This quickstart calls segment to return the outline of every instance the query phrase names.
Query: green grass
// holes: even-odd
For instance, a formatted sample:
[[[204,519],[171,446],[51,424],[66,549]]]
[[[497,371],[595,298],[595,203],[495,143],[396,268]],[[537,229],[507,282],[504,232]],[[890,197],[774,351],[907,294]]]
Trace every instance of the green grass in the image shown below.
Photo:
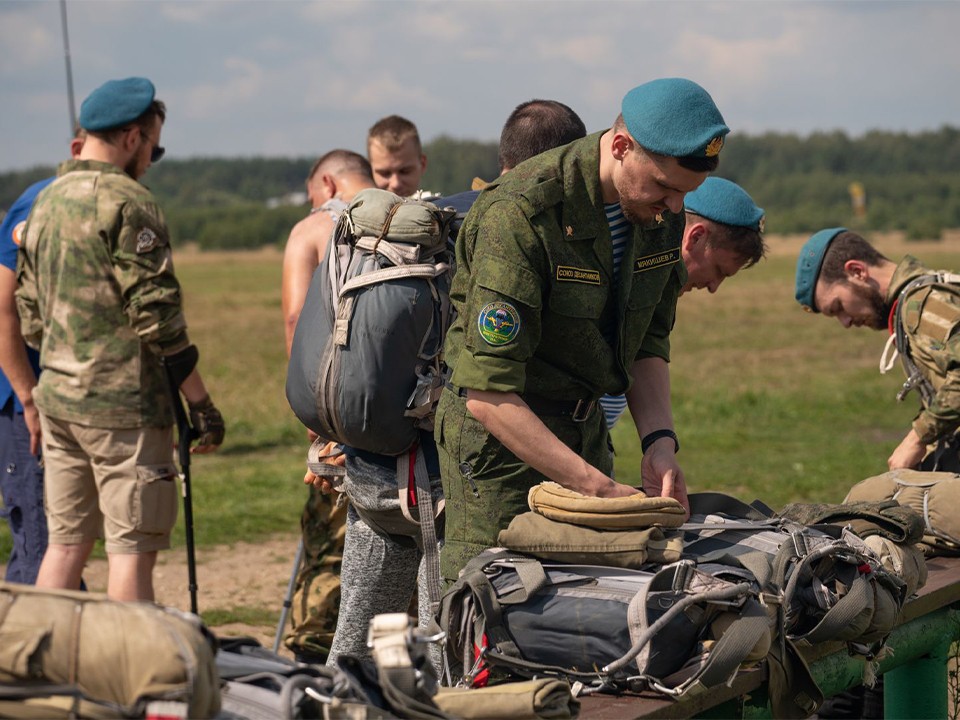
[[[235,606],[230,608],[215,608],[202,611],[201,618],[207,626],[214,627],[235,623],[241,623],[253,626],[275,626],[279,618],[279,612],[272,612],[262,608],[242,607]]]
[[[899,368],[882,377],[876,368],[886,335],[864,330],[844,331],[837,322],[803,313],[793,299],[793,270],[799,239],[771,239],[771,257],[724,284],[714,297],[701,290],[682,297],[673,337],[671,370],[675,421],[682,446],[679,458],[691,490],[719,490],[749,501],[757,497],[776,508],[789,501],[840,501],[853,483],[886,470],[886,459],[901,439],[918,407],[914,395],[902,404],[893,400],[903,377]],[[178,254],[177,271],[183,285],[190,334],[201,351],[200,369],[227,425],[226,443],[218,454],[192,458],[191,471],[196,541],[199,546],[264,539],[278,532],[297,532],[305,491],[301,482],[307,445],[305,433],[288,408],[284,395],[285,361],[280,306],[280,256],[276,252]],[[934,266],[960,269],[960,250],[947,243],[904,244],[894,238],[877,244],[894,259],[909,251]],[[639,481],[640,443],[628,419],[614,429],[617,479]],[[9,554],[9,538],[5,524],[0,524],[0,562]],[[182,517],[173,544],[183,545]]]

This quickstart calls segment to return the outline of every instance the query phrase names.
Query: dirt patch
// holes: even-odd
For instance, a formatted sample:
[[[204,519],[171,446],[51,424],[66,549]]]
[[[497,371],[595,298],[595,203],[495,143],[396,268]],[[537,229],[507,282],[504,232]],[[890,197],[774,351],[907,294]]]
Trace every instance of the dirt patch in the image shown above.
[[[256,543],[239,542],[232,545],[207,548],[197,550],[197,605],[201,615],[215,611],[238,612],[234,609],[269,618],[258,624],[236,623],[209,625],[218,637],[253,636],[269,649],[273,646],[278,621],[291,572],[299,536],[291,534]],[[186,551],[181,548],[161,552],[153,575],[157,602],[186,611],[191,609]],[[90,591],[105,592],[107,579],[107,560],[92,559],[83,573]],[[291,656],[281,645],[280,655]]]

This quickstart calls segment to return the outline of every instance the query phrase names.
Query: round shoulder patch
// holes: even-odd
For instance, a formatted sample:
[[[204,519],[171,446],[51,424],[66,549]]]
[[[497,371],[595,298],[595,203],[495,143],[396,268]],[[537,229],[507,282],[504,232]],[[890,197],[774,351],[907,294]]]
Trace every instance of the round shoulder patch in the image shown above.
[[[26,225],[26,220],[22,220],[16,225],[14,227],[12,231],[12,239],[15,245],[20,246],[22,243],[22,239],[23,231]]]
[[[481,336],[489,345],[496,346],[506,345],[515,339],[519,332],[521,322],[519,313],[511,304],[497,301],[489,303],[481,309],[478,318],[478,329]]]

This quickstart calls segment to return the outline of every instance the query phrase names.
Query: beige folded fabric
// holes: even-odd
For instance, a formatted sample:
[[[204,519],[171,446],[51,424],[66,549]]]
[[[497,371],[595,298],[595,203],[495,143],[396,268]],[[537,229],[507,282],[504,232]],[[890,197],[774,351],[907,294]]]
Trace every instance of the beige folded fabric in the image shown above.
[[[649,562],[664,564],[679,561],[683,547],[680,532],[666,534],[659,526],[632,530],[601,530],[555,521],[533,512],[526,512],[514,517],[509,526],[498,534],[498,544],[502,547],[539,558],[574,564],[597,564],[615,567],[636,569]]]
[[[686,518],[686,512],[678,499],[667,497],[649,497],[642,493],[619,498],[602,498],[586,496],[547,480],[531,488],[528,494],[528,504],[531,510],[555,521],[576,524],[599,529],[633,529],[657,526],[673,528],[682,525]]]
[[[535,680],[506,683],[484,688],[470,689],[441,687],[433,698],[437,706],[446,714],[465,719],[514,720],[556,720],[578,717],[580,702],[572,696],[569,684],[556,678]]]

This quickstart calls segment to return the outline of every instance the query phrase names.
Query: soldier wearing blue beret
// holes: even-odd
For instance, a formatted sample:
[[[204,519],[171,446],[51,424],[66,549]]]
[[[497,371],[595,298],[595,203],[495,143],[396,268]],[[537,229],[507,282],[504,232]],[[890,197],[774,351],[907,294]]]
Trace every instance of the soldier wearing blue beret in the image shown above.
[[[910,430],[888,459],[889,469],[914,468],[960,471],[957,431],[960,426],[960,276],[944,270],[934,271],[909,254],[898,263],[889,260],[864,238],[843,227],[821,230],[810,237],[801,250],[796,267],[796,299],[806,311],[836,318],[845,328],[864,327],[889,332],[889,339],[881,361],[882,372],[891,369],[898,355],[907,377],[897,399],[915,389],[919,391],[921,408]]]
[[[497,541],[497,533],[526,508],[529,488],[548,479],[589,496],[612,497],[636,493],[641,477],[631,485],[614,482],[608,432],[597,402],[602,395],[627,393],[643,450],[642,485],[647,494],[671,496],[687,504],[685,481],[675,455],[680,445],[673,427],[669,388],[669,336],[678,296],[689,280],[681,256],[684,196],[697,189],[717,166],[728,128],[708,92],[689,79],[671,78],[649,81],[626,94],[614,126],[528,160],[493,182],[477,199],[457,236],[457,271],[450,296],[459,314],[449,333],[444,353],[452,369],[452,383],[440,399],[435,424],[446,504],[445,543],[441,559],[443,576],[452,581],[468,560]]]
[[[163,154],[160,137],[166,111],[147,78],[129,78],[105,83],[84,99],[79,120],[88,135],[78,158],[61,164],[55,181],[39,194],[24,227],[18,260],[16,302],[25,341],[40,352],[41,372],[32,396],[40,416],[45,470],[45,502],[49,539],[36,582],[38,587],[76,589],[94,542],[102,536],[108,559],[108,596],[120,600],[153,600],[152,572],[159,551],[168,547],[178,509],[173,460],[173,415],[166,366],[189,404],[191,419],[200,436],[193,451],[210,452],[223,441],[224,425],[196,367],[198,354],[187,335],[179,284],[173,271],[169,232],[156,199],[138,180]]]
[[[736,274],[741,269],[753,266],[765,255],[766,247],[762,236],[765,220],[764,211],[756,205],[748,193],[735,183],[719,177],[708,177],[698,189],[686,196],[684,206],[686,219],[681,246],[681,250],[688,277],[681,294],[694,289],[705,289],[714,294],[724,280]],[[600,401],[609,428],[613,427],[627,407],[625,395],[605,395]]]

